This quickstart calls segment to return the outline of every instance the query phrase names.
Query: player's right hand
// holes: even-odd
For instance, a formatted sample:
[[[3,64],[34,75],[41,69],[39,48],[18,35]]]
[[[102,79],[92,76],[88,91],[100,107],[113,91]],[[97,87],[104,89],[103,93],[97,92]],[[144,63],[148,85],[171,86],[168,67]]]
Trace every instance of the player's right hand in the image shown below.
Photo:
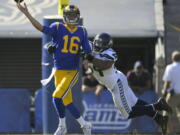
[[[24,3],[24,7],[20,2],[19,0],[16,4],[16,5],[20,11],[26,15],[29,13],[28,10],[26,3]]]

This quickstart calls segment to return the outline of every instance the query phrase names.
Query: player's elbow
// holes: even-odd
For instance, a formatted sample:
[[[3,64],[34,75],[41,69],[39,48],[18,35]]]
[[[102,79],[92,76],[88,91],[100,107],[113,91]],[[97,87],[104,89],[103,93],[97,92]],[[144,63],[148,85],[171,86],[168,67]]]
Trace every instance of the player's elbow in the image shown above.
[[[43,31],[43,27],[41,26],[35,28],[41,32]]]

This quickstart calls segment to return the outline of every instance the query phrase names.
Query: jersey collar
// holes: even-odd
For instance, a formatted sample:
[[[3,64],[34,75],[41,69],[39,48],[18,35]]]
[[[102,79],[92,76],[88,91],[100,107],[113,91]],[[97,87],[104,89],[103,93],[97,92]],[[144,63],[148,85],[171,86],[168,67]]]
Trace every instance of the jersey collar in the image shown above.
[[[78,27],[77,26],[72,29],[70,27],[69,28],[67,24],[64,24],[65,27],[69,32],[74,33],[77,29]]]

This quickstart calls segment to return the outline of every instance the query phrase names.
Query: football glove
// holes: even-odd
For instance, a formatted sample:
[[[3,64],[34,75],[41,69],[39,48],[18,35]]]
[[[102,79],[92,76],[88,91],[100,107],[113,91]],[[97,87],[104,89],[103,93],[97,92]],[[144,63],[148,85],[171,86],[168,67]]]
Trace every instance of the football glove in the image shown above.
[[[84,52],[81,46],[78,51],[78,54],[79,56],[84,58],[85,53]]]
[[[94,58],[94,56],[90,53],[86,54],[85,55],[85,59],[86,59],[90,62],[92,62]]]
[[[51,55],[55,52],[56,48],[57,47],[53,44],[48,44],[47,46],[47,50],[50,55]]]

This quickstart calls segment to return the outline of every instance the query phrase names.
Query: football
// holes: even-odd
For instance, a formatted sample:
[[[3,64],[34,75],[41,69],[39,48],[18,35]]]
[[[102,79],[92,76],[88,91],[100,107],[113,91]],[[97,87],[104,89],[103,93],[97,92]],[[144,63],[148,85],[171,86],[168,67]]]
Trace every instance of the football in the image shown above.
[[[17,3],[20,2],[20,3],[24,1],[22,0],[13,0]]]

